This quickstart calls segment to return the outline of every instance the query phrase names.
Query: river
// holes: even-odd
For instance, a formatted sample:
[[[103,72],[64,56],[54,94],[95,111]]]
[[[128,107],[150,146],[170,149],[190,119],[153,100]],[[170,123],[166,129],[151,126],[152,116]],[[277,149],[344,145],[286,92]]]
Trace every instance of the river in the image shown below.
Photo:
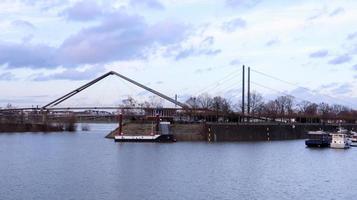
[[[0,134],[0,200],[39,200],[56,199],[60,200],[117,199],[179,200],[184,199],[202,200],[217,199],[357,199],[357,147],[345,150],[327,149],[313,149],[305,148],[304,140],[263,142],[241,142],[219,143],[191,142],[179,142],[171,144],[141,143],[129,143],[119,144],[103,137],[115,128],[116,124],[90,124],[90,131],[85,132],[81,131],[74,133],[26,133]]]

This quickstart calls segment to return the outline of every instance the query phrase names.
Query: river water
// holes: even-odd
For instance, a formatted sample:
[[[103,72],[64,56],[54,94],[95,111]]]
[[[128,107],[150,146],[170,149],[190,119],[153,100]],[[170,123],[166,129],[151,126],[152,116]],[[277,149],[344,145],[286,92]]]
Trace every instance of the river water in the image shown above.
[[[0,134],[0,200],[7,200],[16,199],[37,200],[56,199],[60,200],[115,199],[150,199],[154,200],[199,199],[308,199],[357,199],[357,147],[346,150],[324,149],[305,149],[304,140],[264,142],[232,142],[228,143],[180,142],[170,144],[118,143],[102,138],[117,125],[97,125],[91,124],[89,132],[63,133],[30,133]]]

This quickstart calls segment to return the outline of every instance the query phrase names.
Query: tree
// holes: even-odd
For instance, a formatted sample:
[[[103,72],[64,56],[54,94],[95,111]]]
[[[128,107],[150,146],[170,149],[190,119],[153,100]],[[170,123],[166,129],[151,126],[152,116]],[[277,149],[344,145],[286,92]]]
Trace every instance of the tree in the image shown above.
[[[211,97],[206,93],[202,94],[197,97],[197,103],[199,104],[198,106],[203,109],[208,109],[212,107],[213,101],[212,97]]]
[[[197,98],[195,97],[189,97],[191,98],[187,99],[185,103],[191,107],[191,108],[195,109],[199,108],[199,103]]]
[[[13,105],[9,103],[6,105],[6,109],[12,109],[17,107],[11,106]]]
[[[319,104],[318,109],[319,114],[323,116],[321,117],[328,117],[331,113],[332,109],[329,104],[323,102]]]
[[[334,104],[331,108],[332,115],[333,114],[337,116],[344,112],[348,112],[349,110],[350,109],[345,106],[337,104]]]
[[[157,96],[150,96],[149,98],[149,102],[152,107],[161,108],[163,107],[164,101],[163,99]]]
[[[293,107],[294,97],[290,95],[284,95],[286,96],[281,96],[276,99],[275,101],[277,106],[278,106],[279,114],[284,115],[288,114],[292,114],[293,112]]]
[[[217,96],[213,98],[212,107],[212,109],[216,111],[223,112],[224,114],[228,114],[230,111],[230,103],[225,98],[218,96]]]
[[[123,106],[126,107],[136,107],[137,103],[137,102],[133,97],[129,96],[127,99],[123,99],[122,102]]]
[[[252,115],[261,114],[263,110],[264,105],[264,101],[262,96],[261,94],[254,91],[253,91],[250,96],[250,112]]]
[[[299,109],[299,113],[301,113],[305,115],[313,116],[317,115],[318,107],[319,106],[315,103],[312,103],[308,101],[303,101],[298,104]]]
[[[264,104],[263,109],[263,113],[268,116],[275,118],[276,118],[277,115],[279,111],[279,108],[276,101],[272,100]]]

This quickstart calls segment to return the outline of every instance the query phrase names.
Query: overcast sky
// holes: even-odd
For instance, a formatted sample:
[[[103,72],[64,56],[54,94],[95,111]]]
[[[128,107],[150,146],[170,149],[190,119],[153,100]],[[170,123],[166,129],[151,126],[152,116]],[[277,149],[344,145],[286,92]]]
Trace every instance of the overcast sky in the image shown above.
[[[272,98],[278,95],[291,94],[296,97],[296,101],[307,100],[318,102],[325,101],[357,107],[357,20],[357,2],[353,0],[287,1],[277,0],[107,0],[1,0],[0,8],[0,107],[10,103],[20,106],[42,105],[55,98],[60,96],[102,74],[112,70],[116,71],[170,96],[177,94],[182,101],[189,96],[206,92],[213,96],[223,95],[233,102],[240,100],[241,70],[243,64],[252,67],[252,89],[264,94],[266,98]],[[142,100],[149,98],[150,94],[117,78],[111,77],[63,105],[116,105],[129,95]],[[285,81],[274,80],[257,72],[262,72]]]

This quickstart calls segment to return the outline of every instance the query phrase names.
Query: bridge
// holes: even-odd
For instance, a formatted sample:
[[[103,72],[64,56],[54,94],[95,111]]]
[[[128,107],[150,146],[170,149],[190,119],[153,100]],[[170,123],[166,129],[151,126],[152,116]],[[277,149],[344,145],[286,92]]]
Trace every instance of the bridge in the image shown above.
[[[320,123],[324,122],[339,123],[345,122],[352,123],[356,123],[357,115],[336,116],[330,115],[325,115],[317,116],[314,114],[310,115],[299,113],[252,113],[251,84],[265,88],[276,90],[251,80],[251,72],[265,76],[272,79],[290,84],[292,83],[262,72],[252,69],[248,66],[247,77],[246,81],[246,67],[243,66],[241,72],[242,76],[241,89],[241,112],[224,112],[220,110],[216,110],[211,108],[200,108],[180,102],[176,98],[172,98],[156,90],[114,71],[110,71],[50,102],[41,107],[33,107],[0,109],[0,114],[1,122],[7,121],[17,123],[27,121],[34,123],[44,123],[47,121],[60,121],[74,115],[80,120],[104,120],[117,121],[119,112],[123,114],[124,118],[128,118],[144,120],[152,120],[156,115],[160,115],[161,117],[171,121],[188,122],[233,122],[248,123],[269,122],[278,120],[281,123],[301,122],[310,123]],[[61,104],[71,98],[101,81],[109,76],[113,76],[117,77],[149,92],[165,100],[174,104],[176,108],[140,107],[110,106],[93,106],[87,107],[83,106],[75,107],[60,107]],[[227,76],[218,82],[222,83],[227,80]],[[229,73],[230,78],[239,73]],[[284,94],[283,91],[278,93]]]

